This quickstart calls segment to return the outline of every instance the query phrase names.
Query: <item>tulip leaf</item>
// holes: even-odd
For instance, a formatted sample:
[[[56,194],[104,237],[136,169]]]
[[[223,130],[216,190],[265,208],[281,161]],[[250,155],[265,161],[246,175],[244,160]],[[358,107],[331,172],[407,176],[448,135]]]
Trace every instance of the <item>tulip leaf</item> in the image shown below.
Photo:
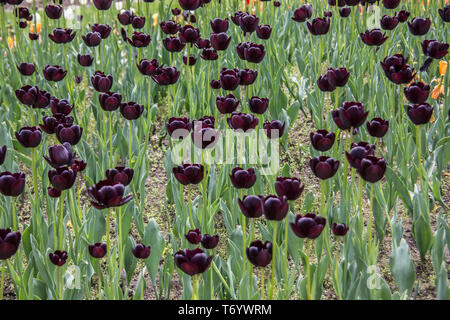
[[[390,266],[391,272],[398,287],[401,294],[405,293],[409,296],[412,290],[414,283],[416,279],[415,268],[410,256],[408,245],[404,239],[402,239],[399,246],[394,249],[390,257]]]

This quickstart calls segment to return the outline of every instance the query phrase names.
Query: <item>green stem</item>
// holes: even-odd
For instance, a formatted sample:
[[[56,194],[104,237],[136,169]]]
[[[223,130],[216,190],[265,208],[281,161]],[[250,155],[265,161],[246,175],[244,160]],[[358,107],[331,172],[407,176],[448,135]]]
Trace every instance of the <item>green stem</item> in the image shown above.
[[[59,243],[60,250],[63,250],[64,240],[64,203],[65,191],[61,191],[61,195],[59,198],[59,204],[60,222],[60,230],[59,235],[60,245]]]
[[[261,268],[261,300],[264,300],[265,296],[265,269],[263,268]]]
[[[102,290],[102,283],[101,276],[102,278],[101,271],[100,260],[98,260],[97,263],[97,271],[99,284],[98,285],[98,299],[101,300],[102,298],[101,292]]]
[[[371,253],[372,249],[372,232],[373,216],[373,212],[374,204],[373,206],[374,198],[374,185],[371,185],[370,198],[370,205],[369,218],[367,230],[368,234],[368,245],[369,253]]]
[[[16,201],[15,197],[11,197],[12,216],[13,222],[13,230],[18,231],[18,224],[16,214]]]
[[[60,300],[63,300],[63,282],[62,271],[62,267],[58,267],[58,280],[59,290],[59,294]]]
[[[3,296],[4,282],[4,277],[5,269],[4,262],[2,262],[2,264],[0,268],[1,270],[0,288],[0,300],[3,300]]]
[[[311,293],[311,274],[310,257],[312,252],[311,247],[312,249],[312,243],[308,240],[306,240],[306,244],[307,248],[306,247],[307,263],[306,267],[307,271],[307,300],[312,300]]]
[[[320,182],[321,200],[321,214],[324,218],[326,214],[325,194],[326,192],[326,182],[325,180],[321,180]]]
[[[191,189],[191,186],[189,185],[187,186],[188,192],[188,202],[189,216],[190,224],[192,229],[195,229],[195,225],[193,220],[192,209]]]
[[[274,296],[275,287],[275,283],[276,263],[276,248],[277,236],[277,232],[278,222],[274,221],[273,232],[273,238],[272,249],[273,247],[272,254],[272,269],[271,288],[270,295],[269,299],[272,300]]]
[[[109,134],[110,152],[110,167],[111,169],[114,165],[113,152],[113,147],[112,130],[112,112],[109,112]],[[131,123],[130,126],[131,128]]]
[[[117,232],[118,236],[119,258],[119,269],[122,270],[123,266],[123,244],[122,225],[122,207],[119,207],[117,211],[118,219],[118,230]]]
[[[111,210],[113,210],[109,208],[107,209],[106,226],[106,237],[107,255],[107,260],[109,263],[110,251],[111,247],[110,246],[110,222]]]
[[[231,296],[231,290],[229,286],[221,274],[216,265],[214,261],[212,262],[212,266],[214,270],[219,277],[222,283],[227,290],[230,294]]]
[[[285,220],[285,236],[284,240],[285,246],[284,244],[285,262],[285,283],[286,287],[285,290],[288,291],[288,287],[289,271],[288,267],[289,263],[288,262],[289,258],[288,253],[288,241],[289,221],[289,214],[288,214]]]

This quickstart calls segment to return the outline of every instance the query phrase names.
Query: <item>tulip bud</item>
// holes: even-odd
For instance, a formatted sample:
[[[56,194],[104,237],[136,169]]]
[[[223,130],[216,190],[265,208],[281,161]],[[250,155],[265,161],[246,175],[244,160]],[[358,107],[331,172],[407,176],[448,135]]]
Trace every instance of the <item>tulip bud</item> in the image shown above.
[[[271,263],[272,257],[272,244],[269,240],[264,243],[260,240],[255,241],[251,242],[250,247],[246,249],[246,254],[249,261],[256,267],[265,267]]]
[[[105,243],[96,243],[93,245],[89,245],[88,248],[90,255],[94,258],[98,258],[96,259],[102,258],[106,255],[107,251],[107,247]]]
[[[178,0],[180,6],[185,10],[196,10],[201,4],[201,0]]]
[[[241,210],[242,214],[248,218],[257,218],[262,216],[263,212],[263,196],[247,195],[242,200],[238,198],[238,204]]]
[[[8,229],[0,229],[0,260],[4,260],[8,259],[14,255],[17,251],[19,247],[21,239],[21,235],[20,232],[12,232],[11,229],[7,228]]]
[[[113,0],[93,0],[94,4],[95,7],[99,10],[107,10],[111,7],[112,1]]]
[[[132,12],[131,12],[127,10],[122,12],[121,11],[118,15],[118,18],[119,22],[123,25],[127,25],[131,24],[133,16]]]
[[[351,9],[347,7],[341,7],[343,8],[339,8],[339,13],[341,17],[348,17],[350,15],[351,11]]]
[[[245,170],[239,167],[234,167],[230,175],[230,179],[234,187],[240,189],[244,189],[242,188],[248,189],[252,187],[255,183],[256,181],[256,175],[253,167],[247,170]]]
[[[304,216],[300,215],[300,214],[295,217],[295,222],[290,223],[292,229],[296,236],[300,238],[304,238],[315,239],[321,234],[324,227],[326,223],[326,219],[313,213],[308,213]]]
[[[302,193],[304,189],[304,185],[301,185],[300,181],[298,178],[294,177],[277,177],[277,179],[275,183],[275,188],[276,192],[279,197],[285,196],[288,200],[293,201],[299,198]]]
[[[361,164],[357,170],[360,175],[364,180],[369,182],[374,183],[382,179],[386,169],[386,163],[383,158],[379,158],[372,156],[366,156],[361,160]]]
[[[327,130],[318,130],[318,131],[310,133],[310,140],[313,147],[317,150],[322,152],[327,151],[332,148],[333,145],[335,140],[335,134],[332,132],[329,133]]]
[[[265,40],[269,39],[272,31],[272,28],[269,26],[271,25],[259,25],[256,30],[256,35],[257,33],[258,38]]]
[[[404,89],[404,93],[409,102],[416,104],[424,103],[428,98],[430,90],[430,86],[422,82],[415,82],[417,83],[412,83],[409,87],[405,88]]]
[[[74,125],[70,123],[61,123],[57,126],[56,131],[56,136],[60,143],[64,143],[67,142],[71,144],[71,145],[75,145],[80,141],[83,129],[78,126],[79,125]]]
[[[340,224],[334,223],[332,225],[332,231],[335,236],[345,236],[347,233],[349,229],[344,223],[338,223]]]
[[[407,109],[407,112],[410,119],[415,125],[420,125],[425,124],[429,122],[433,113],[433,109],[430,105],[426,103],[422,103],[422,104],[409,105]]]
[[[62,13],[62,7],[58,5],[48,4],[45,8],[45,12],[47,16],[51,19],[58,19],[61,17]]]
[[[25,62],[18,65],[17,68],[20,73],[25,76],[29,76],[33,74],[35,70],[35,67],[33,63],[25,63]]]
[[[130,184],[134,174],[134,170],[130,168],[127,168],[123,166],[118,166],[113,169],[110,169],[106,170],[106,176],[111,182],[111,183],[115,184],[119,183],[125,186],[127,186]]]
[[[70,189],[74,184],[76,179],[77,172],[68,167],[59,167],[59,168],[51,170],[48,173],[49,180],[54,189],[61,191]]]
[[[65,264],[68,257],[67,252],[65,251],[56,250],[54,253],[49,253],[49,258],[51,262],[55,265],[59,267],[63,266]]]
[[[201,240],[201,245],[206,249],[213,249],[217,246],[219,241],[219,237],[217,234],[213,236],[212,236],[208,234],[204,234]]]
[[[201,240],[202,236],[200,231],[198,228],[194,230],[189,230],[185,237],[188,242],[192,244],[199,244]]]
[[[5,196],[9,196],[16,197],[23,193],[25,186],[25,174],[21,172],[17,173],[11,173],[7,171],[0,173],[0,193]]]
[[[142,244],[137,244],[132,250],[133,255],[138,259],[147,259],[150,255],[151,251],[151,247],[150,246],[146,246]]]
[[[136,103],[137,102],[129,102],[127,103],[122,103],[120,106],[120,112],[125,119],[130,120],[135,120],[139,118],[142,114],[144,110],[144,106]]]
[[[212,29],[214,33],[219,34],[217,33],[227,32],[227,31],[229,27],[229,23],[228,18],[223,19],[217,18],[213,19],[215,20],[210,21],[210,24]]]
[[[37,127],[24,127],[19,130],[20,131],[15,133],[15,137],[24,148],[33,148],[37,147],[40,143],[42,138],[42,134],[40,129]]]
[[[383,5],[388,9],[394,9],[400,4],[400,0],[383,0]]]
[[[181,250],[175,253],[174,257],[175,265],[188,275],[192,276],[198,274],[205,272],[209,267],[211,263],[213,257],[211,256],[207,257],[203,250],[199,248],[192,250],[184,249],[186,250]]]
[[[107,92],[99,95],[99,102],[102,109],[106,111],[113,111],[115,110],[121,105],[122,97],[120,94],[111,92]]]
[[[224,32],[220,33],[212,33],[210,37],[210,42],[212,46],[215,50],[222,51],[227,49],[229,44],[231,40],[231,37],[230,37]]]
[[[93,58],[90,54],[84,55],[77,54],[77,59],[80,65],[84,67],[87,67],[92,65],[94,59]]]
[[[323,180],[329,179],[330,178],[334,176],[337,171],[339,167],[340,162],[331,158],[327,156],[319,156],[321,157],[316,157],[311,159],[310,162],[310,167],[315,176]]]
[[[270,220],[279,221],[283,220],[286,216],[288,212],[289,208],[289,204],[286,196],[280,196],[278,197],[274,195],[270,195],[262,199],[263,209],[263,213],[266,219]]]
[[[428,18],[425,19],[421,18],[415,18],[410,22],[408,22],[408,27],[411,33],[412,34],[418,36],[422,36],[426,34],[429,30],[431,26],[431,20]]]
[[[183,56],[183,64],[188,65],[190,66],[195,65],[195,64],[197,60],[195,56],[194,55],[190,55],[189,58],[187,56]]]
[[[200,183],[203,179],[204,175],[204,169],[203,165],[197,164],[184,164],[173,168],[173,173],[175,177],[181,184],[185,185],[192,184],[196,184]]]
[[[216,99],[216,105],[221,114],[226,114],[231,113],[235,111],[239,105],[240,101],[235,98],[233,94],[229,94],[226,96],[218,96]]]
[[[372,120],[367,122],[367,129],[370,135],[374,137],[382,138],[387,133],[389,126],[389,121],[381,119],[382,118],[373,118]]]
[[[112,207],[118,207],[124,205],[133,199],[133,195],[131,195],[124,197],[125,190],[125,186],[119,183],[114,183],[107,179],[99,182],[95,185],[89,188],[88,189],[88,193],[92,199],[91,205],[100,210]]]

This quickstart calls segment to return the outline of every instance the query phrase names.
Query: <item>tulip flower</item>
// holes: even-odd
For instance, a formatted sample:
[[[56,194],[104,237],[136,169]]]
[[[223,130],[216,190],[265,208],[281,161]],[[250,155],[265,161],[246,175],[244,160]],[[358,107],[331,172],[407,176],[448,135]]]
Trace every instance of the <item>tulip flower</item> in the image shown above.
[[[334,71],[329,69],[326,74],[322,76],[317,80],[317,84],[320,90],[326,92],[331,92],[335,90],[336,88],[336,75]]]
[[[289,208],[289,204],[286,196],[280,196],[270,195],[262,199],[263,213],[266,219],[271,220],[279,221],[283,220],[286,216],[288,212]]]
[[[211,44],[209,39],[202,39],[200,38],[195,42],[195,46],[199,49],[207,49],[211,47]]]
[[[266,122],[265,122],[263,126],[265,134],[269,139],[273,139],[280,138],[284,133],[285,127],[285,123],[284,123],[279,120],[274,120]]]
[[[48,148],[48,156],[43,156],[46,161],[54,168],[70,166],[74,163],[76,154],[72,150],[72,146],[68,143],[63,143],[65,144],[52,146]]]
[[[346,3],[345,0],[328,0],[328,4],[331,6],[336,6],[337,4],[340,8],[341,7],[345,6]]]
[[[228,96],[218,96],[216,99],[216,105],[220,113],[225,114],[231,113],[235,111],[239,105],[240,101],[236,99],[234,95],[230,94],[226,95]]]
[[[263,212],[263,201],[264,197],[260,195],[259,196],[251,195],[246,195],[242,200],[238,198],[238,204],[240,208],[243,215],[248,218],[258,218],[262,216]]]
[[[27,85],[15,91],[16,96],[20,102],[26,105],[32,106],[34,108],[45,108],[49,105],[51,97],[50,93],[44,91],[40,91],[37,86],[33,87]]]
[[[146,76],[150,76],[156,73],[156,72],[159,67],[159,63],[157,59],[153,59],[150,61],[146,59],[142,59],[137,65],[138,71],[139,69],[140,73]]]
[[[214,49],[204,49],[200,55],[201,58],[205,60],[211,61],[216,60],[218,59],[218,55],[216,50]]]
[[[99,96],[99,102],[102,109],[106,111],[113,111],[115,110],[121,105],[122,97],[120,94],[111,92],[104,92],[106,93],[101,93]]]
[[[342,223],[336,224],[338,223],[333,223],[332,226],[332,231],[335,236],[345,236],[347,233],[349,229],[345,224],[346,223]]]
[[[4,162],[6,155],[7,150],[7,146],[5,145],[0,148],[0,164],[1,166]]]
[[[120,106],[120,112],[125,119],[130,120],[135,120],[139,118],[142,114],[144,110],[144,106],[136,103],[137,102],[128,102],[126,103],[122,103]]]
[[[348,17],[350,15],[351,11],[351,9],[347,7],[341,7],[343,8],[339,8],[339,13],[341,17]]]
[[[327,130],[318,130],[318,131],[310,133],[310,140],[312,145],[316,150],[324,152],[324,151],[328,151],[333,146],[335,139],[335,134],[332,132],[329,133]]]
[[[213,249],[217,246],[219,241],[219,237],[217,233],[213,236],[208,234],[204,234],[201,240],[201,245],[206,249]]]
[[[325,11],[324,14],[325,17],[330,17],[331,18],[333,14],[332,15],[332,11]]]
[[[311,33],[311,34],[315,36],[319,35],[323,35],[327,33],[328,33],[330,25],[330,20],[327,16],[326,18],[314,18],[311,24],[308,20],[307,23],[306,21],[308,29]]]
[[[35,69],[35,65],[32,63],[27,63],[23,62],[17,66],[18,71],[23,75],[26,76],[30,76],[34,73]]]
[[[49,258],[51,262],[55,265],[59,267],[63,266],[65,264],[68,257],[67,252],[65,251],[56,250],[54,253],[49,253]]]
[[[361,39],[366,45],[373,46],[379,46],[383,44],[388,38],[389,37],[385,37],[385,36],[380,29],[375,29],[371,30],[368,30],[364,33],[360,34]]]
[[[253,167],[246,170],[239,167],[234,167],[230,175],[230,179],[234,187],[238,189],[249,189],[255,184],[256,180],[256,175]]]
[[[53,97],[50,102],[50,107],[53,115],[54,114],[61,114],[65,116],[69,115],[72,111],[73,107],[72,107],[67,99],[63,99],[59,100],[59,99]]]
[[[231,39],[225,32],[220,32],[222,33],[212,33],[210,36],[210,42],[213,48],[218,51],[223,51],[227,49]]]
[[[192,27],[194,26],[188,25],[186,25],[182,27],[179,32],[179,38],[182,42],[191,43],[195,43],[199,38],[200,40],[200,34],[199,29]]]
[[[241,130],[245,132],[249,131],[255,128],[258,124],[258,119],[256,118],[251,114],[240,113],[236,112],[232,112],[231,117],[227,118],[227,122],[230,128],[234,130]]]
[[[378,158],[374,156],[366,156],[361,160],[361,164],[357,170],[360,175],[364,180],[369,182],[374,183],[382,179],[386,169],[386,161],[382,158]]]
[[[201,241],[202,236],[200,231],[198,228],[194,230],[189,230],[185,237],[188,242],[192,244],[199,244]]]
[[[63,44],[71,42],[74,38],[76,34],[72,29],[67,28],[65,29],[57,28],[53,30],[52,34],[48,35],[50,39],[54,42],[58,44]]]
[[[414,69],[410,67],[407,63],[408,59],[404,58],[402,54],[396,54],[393,56],[389,56],[385,58],[381,65],[385,73],[389,80],[397,84],[405,84],[411,82],[415,76]]]
[[[113,78],[110,74],[106,76],[103,72],[97,70],[91,78],[91,83],[95,90],[99,92],[106,92],[110,91],[111,88],[113,83]]]
[[[263,59],[265,55],[265,50],[264,45],[261,45],[253,43],[248,43],[246,47],[243,50],[243,54],[245,59],[249,62],[256,63],[260,63]]]
[[[39,34],[35,33],[29,33],[29,39],[33,41],[39,39]]]
[[[246,249],[246,254],[249,261],[256,267],[265,267],[271,263],[272,257],[272,244],[269,240],[263,243],[260,239],[255,241],[251,242],[249,248]]]
[[[196,147],[204,149],[207,148],[212,148],[217,143],[217,139],[219,135],[218,131],[214,130],[214,125],[215,119],[212,117],[206,116],[194,122],[194,129],[191,135],[191,137]]]
[[[257,77],[258,73],[256,70],[246,69],[241,69],[243,70],[239,70],[238,74],[240,79],[239,85],[246,86],[250,85],[254,83]]]
[[[236,89],[239,85],[240,81],[239,71],[236,69],[225,69],[225,68],[221,70],[220,75],[220,85],[222,89],[231,91]]]
[[[399,5],[401,0],[383,0],[383,5],[388,9],[394,9]]]
[[[449,47],[449,44],[445,43],[442,43],[435,40],[424,40],[422,44],[423,53],[427,56],[428,56],[435,59],[440,59],[447,55]]]
[[[346,5],[351,6],[355,6],[359,5],[360,1],[361,0],[345,0]]]
[[[146,246],[142,244],[137,244],[132,250],[133,255],[138,259],[147,259],[150,255],[151,251],[151,247],[150,246]]]
[[[366,112],[362,103],[358,102],[344,102],[341,107],[337,109],[339,114],[339,118],[342,123],[345,127],[350,127],[357,128],[361,126],[365,121],[368,115],[368,112]]]
[[[124,205],[133,199],[133,195],[129,195],[124,197],[125,190],[125,186],[119,183],[114,183],[107,179],[99,182],[92,187],[88,188],[88,192],[90,196],[93,200],[91,200],[91,205],[100,210],[113,207],[119,207]]]
[[[85,170],[87,166],[87,163],[82,160],[75,160],[73,164],[71,165],[71,169],[78,172],[81,172]]]
[[[446,5],[443,9],[440,9],[438,10],[439,14],[444,22],[450,22],[450,5]]]
[[[433,108],[427,103],[423,103],[421,104],[409,105],[407,108],[407,113],[411,121],[416,125],[420,125],[425,124],[429,122],[433,113]]]
[[[261,98],[254,96],[249,100],[249,107],[250,111],[257,114],[261,114],[265,113],[268,107],[269,101],[269,99],[267,98]]]
[[[278,1],[274,1],[273,5],[274,3],[274,7],[280,7],[281,5],[282,4]]]
[[[310,18],[311,18],[313,10],[312,6],[309,4],[304,4],[299,8],[295,10],[294,11],[294,15],[291,19],[297,22],[304,22]]]
[[[106,176],[111,182],[111,183],[115,184],[119,183],[125,186],[127,186],[130,184],[134,174],[134,170],[130,168],[127,168],[123,166],[118,166],[113,169],[110,169],[106,170]]]
[[[196,184],[200,183],[203,179],[204,175],[204,169],[203,165],[199,164],[187,164],[187,163],[173,168],[173,173],[175,177],[181,184],[185,185],[192,184]]]
[[[64,70],[59,66],[58,65],[52,66],[47,65],[44,69],[43,72],[44,78],[48,81],[52,81],[57,82],[63,80],[67,73],[68,72]]]
[[[201,0],[178,0],[179,4],[183,10],[195,10],[201,6],[202,2]]]
[[[40,143],[42,139],[42,135],[41,130],[37,127],[24,127],[19,130],[20,131],[15,133],[15,137],[24,148],[33,148],[37,147]]]
[[[107,251],[107,247],[105,243],[96,243],[92,245],[87,246],[90,254],[93,258],[98,258],[96,259],[102,258],[106,255]]]
[[[213,19],[215,20],[210,21],[210,25],[214,33],[218,34],[219,33],[226,33],[229,27],[229,23],[228,18],[223,19],[217,18]]]
[[[290,224],[293,231],[299,238],[304,238],[315,239],[321,234],[324,227],[326,223],[326,218],[320,216],[313,213],[308,213],[303,216],[300,214],[295,217],[295,222],[291,222]]]
[[[304,185],[301,185],[300,181],[298,178],[294,177],[277,177],[277,179],[275,183],[275,188],[276,192],[279,197],[285,196],[288,200],[293,201],[299,198],[302,193],[304,189]]]
[[[337,171],[339,167],[340,162],[334,159],[327,156],[319,156],[321,157],[316,157],[311,159],[310,162],[310,167],[315,176],[323,180],[329,179],[330,178],[334,176]]]
[[[357,143],[352,143],[350,152],[345,151],[347,159],[352,168],[358,169],[360,167],[361,161],[364,157],[369,156],[374,156],[375,154],[375,145],[367,143],[368,142],[361,142]]]
[[[70,189],[73,185],[75,183],[77,172],[68,167],[59,167],[59,168],[51,170],[48,173],[49,180],[54,189],[61,191]]]
[[[75,145],[80,141],[83,129],[76,125],[64,123],[64,124],[61,123],[57,126],[56,131],[56,136],[59,142],[62,143],[67,142],[71,144],[71,145]]]
[[[425,35],[429,30],[431,26],[431,20],[428,18],[425,19],[421,18],[415,18],[410,22],[408,22],[408,26],[410,31],[413,35],[420,36]]]
[[[212,80],[211,79],[210,86],[212,89],[216,89],[216,90],[221,88],[221,84],[219,80]]]
[[[256,35],[257,33],[258,38],[265,40],[269,39],[271,35],[272,29],[270,26],[271,25],[259,25],[256,30]]]
[[[182,139],[186,137],[189,133],[192,128],[192,125],[188,118],[181,118],[171,117],[166,124],[166,129],[171,137],[174,139]]]
[[[119,22],[123,25],[127,25],[131,24],[133,16],[135,16],[128,10],[124,10],[126,11],[123,11],[118,14],[118,18]]]
[[[77,57],[77,59],[80,65],[84,67],[87,67],[92,65],[94,59],[93,58],[90,54],[84,55],[78,54]]]
[[[23,193],[25,186],[25,174],[21,172],[17,173],[11,173],[6,171],[1,173],[0,174],[0,193],[6,196],[16,197]]]
[[[408,87],[404,88],[404,93],[409,102],[416,104],[424,103],[428,98],[430,91],[430,87],[429,85],[422,82],[415,82],[417,83],[413,83]]]
[[[95,47],[99,45],[101,41],[101,34],[98,32],[88,32],[87,34],[82,36],[82,38],[85,44],[89,47]]]
[[[52,134],[56,133],[56,130],[59,124],[66,124],[71,125],[73,122],[73,117],[65,117],[64,115],[60,114],[56,114],[50,117],[46,116],[43,117],[43,121],[44,123],[39,125],[42,130],[46,133],[48,134]]]
[[[235,12],[231,17],[230,17],[233,23],[237,26],[239,26],[239,20],[242,15],[247,15],[248,13],[240,11]]]
[[[366,123],[369,134],[374,137],[382,138],[387,133],[389,126],[389,121],[381,119],[382,118],[374,118]]]
[[[163,40],[163,44],[167,51],[168,50],[170,52],[178,52],[182,51],[185,46],[185,42],[175,37],[172,36],[164,39]]]
[[[19,18],[20,19],[25,19],[29,21],[31,21],[33,17],[32,16],[30,13],[29,9],[25,7],[16,7],[14,11],[15,16]],[[1,4],[1,0],[0,2]]]
[[[160,24],[161,30],[166,34],[173,34],[171,35],[178,33],[181,27],[179,24],[172,20],[167,20],[169,21],[162,21]]]
[[[184,249],[186,250],[180,250],[175,253],[174,257],[175,265],[188,275],[191,276],[205,272],[209,267],[211,263],[213,257],[211,256],[207,257],[203,250],[199,248],[192,250]]]
[[[396,16],[401,24],[402,23],[403,23],[407,21],[410,15],[410,12],[409,12],[405,10],[402,10],[398,12]]]
[[[144,27],[145,25],[145,21],[146,21],[145,17],[132,16],[131,20],[131,24],[134,29],[140,29]]]
[[[180,72],[175,68],[177,67],[159,67],[151,77],[158,85],[168,85],[176,83],[180,75]]]
[[[108,38],[108,35],[109,37],[111,31],[111,27],[107,24],[99,24],[95,23],[97,24],[92,25],[91,30],[92,32],[96,32],[100,33],[101,38],[104,39]]]
[[[18,232],[12,232],[11,229],[7,228],[8,229],[0,229],[0,260],[4,260],[8,259],[14,255],[17,251],[19,247],[21,239],[21,233],[17,231]]]
[[[107,10],[111,7],[112,1],[113,0],[93,0],[94,4],[95,7],[99,10]]]
[[[147,34],[139,32],[134,31],[131,38],[127,38],[127,41],[134,47],[140,48],[145,47],[146,47],[150,44],[151,40],[151,38],[149,34]]]
[[[171,10],[172,14],[175,16],[177,16],[181,14],[181,9],[179,8],[175,8]]]

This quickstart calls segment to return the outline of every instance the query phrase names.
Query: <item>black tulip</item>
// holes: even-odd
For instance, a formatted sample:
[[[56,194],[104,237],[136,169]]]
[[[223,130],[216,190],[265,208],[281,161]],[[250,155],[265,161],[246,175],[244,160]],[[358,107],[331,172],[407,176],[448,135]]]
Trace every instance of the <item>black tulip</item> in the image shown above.
[[[382,118],[374,118],[366,123],[369,134],[374,137],[381,138],[387,133],[389,126],[389,121],[381,119]]]
[[[260,240],[255,241],[251,242],[250,246],[246,250],[246,254],[249,261],[256,267],[265,267],[271,263],[272,257],[272,244],[269,240],[264,243]]]
[[[256,175],[253,167],[246,170],[239,167],[234,167],[230,175],[230,179],[234,187],[240,189],[249,189],[255,184],[256,180]]]
[[[35,67],[33,63],[27,63],[23,62],[17,66],[18,71],[23,75],[26,76],[30,76],[34,73],[35,69]]]
[[[99,259],[102,258],[106,255],[107,251],[107,247],[105,243],[96,243],[92,245],[87,246],[90,254],[93,258]]]
[[[5,196],[9,196],[16,197],[23,193],[25,186],[25,174],[21,172],[15,173],[11,173],[7,171],[0,173],[0,193]]]
[[[8,229],[0,229],[0,260],[4,260],[8,259],[14,255],[17,251],[19,247],[21,239],[21,235],[20,232],[12,232],[11,229],[7,228]]]
[[[337,171],[339,167],[340,162],[331,158],[327,156],[319,156],[321,157],[316,157],[311,159],[310,162],[310,167],[315,176],[323,180],[329,179],[330,178],[334,176]]]
[[[19,130],[20,131],[15,133],[15,137],[24,148],[33,148],[37,147],[40,143],[42,139],[42,135],[41,130],[37,127],[24,127]]]
[[[192,244],[199,244],[201,241],[202,236],[200,230],[198,228],[194,230],[189,230],[185,237],[188,242]]]
[[[407,113],[411,121],[416,125],[421,125],[425,124],[429,122],[433,113],[433,108],[427,103],[423,103],[421,104],[409,105],[407,108]]]
[[[318,130],[315,132],[311,132],[310,135],[310,139],[311,143],[314,148],[315,149],[322,152],[327,151],[332,148],[333,145],[335,140],[335,135],[333,132],[329,132],[326,130]]]
[[[308,213],[303,216],[299,214],[295,218],[295,222],[290,223],[292,229],[296,236],[300,238],[304,238],[315,239],[321,234],[324,227],[326,223],[326,219],[313,213]]]
[[[302,193],[304,189],[304,185],[301,184],[299,179],[295,177],[277,177],[277,179],[275,183],[275,188],[276,192],[279,197],[286,196],[287,200],[292,201],[293,201],[299,198]]]
[[[74,163],[76,154],[72,150],[72,146],[68,143],[63,143],[65,144],[52,146],[48,148],[48,156],[43,156],[46,161],[55,169],[61,167],[70,166]]]
[[[133,255],[138,259],[147,259],[150,255],[151,251],[151,247],[150,246],[146,246],[142,244],[137,244],[132,250]]]
[[[110,169],[106,170],[106,176],[111,182],[111,183],[115,184],[119,183],[125,186],[128,186],[131,182],[134,174],[134,170],[133,169],[122,166],[118,166],[113,169]]]
[[[175,253],[174,257],[175,265],[188,275],[191,276],[205,272],[209,267],[211,263],[213,257],[211,256],[208,257],[202,249],[198,248],[192,250],[184,249],[186,250],[181,250]]]
[[[365,156],[361,161],[360,167],[357,170],[360,175],[364,180],[369,182],[374,183],[382,179],[384,175],[386,168],[386,163],[383,158],[379,158],[372,156]]]

